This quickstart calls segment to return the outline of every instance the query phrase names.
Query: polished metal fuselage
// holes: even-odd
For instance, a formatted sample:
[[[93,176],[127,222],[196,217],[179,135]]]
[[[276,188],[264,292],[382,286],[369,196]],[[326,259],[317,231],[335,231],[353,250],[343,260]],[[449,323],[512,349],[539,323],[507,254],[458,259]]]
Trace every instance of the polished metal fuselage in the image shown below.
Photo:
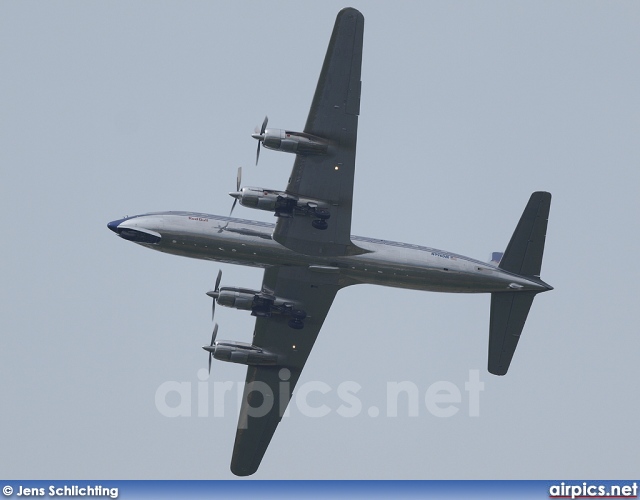
[[[192,258],[265,268],[277,265],[303,266],[320,273],[339,273],[342,286],[363,283],[418,290],[444,292],[480,293],[485,292],[542,291],[549,288],[544,284],[503,270],[494,265],[449,252],[416,245],[352,236],[352,243],[366,251],[362,254],[336,257],[309,256],[289,250],[272,239],[274,224],[192,212],[157,212],[124,219],[116,227],[157,233],[162,236],[159,243],[138,243],[158,251]]]

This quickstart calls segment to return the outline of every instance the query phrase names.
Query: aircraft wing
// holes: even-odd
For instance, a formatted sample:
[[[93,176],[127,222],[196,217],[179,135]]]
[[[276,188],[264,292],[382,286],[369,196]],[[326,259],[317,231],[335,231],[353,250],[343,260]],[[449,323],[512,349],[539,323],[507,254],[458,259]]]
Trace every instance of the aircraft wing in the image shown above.
[[[276,266],[265,270],[262,291],[297,302],[298,307],[307,313],[303,329],[297,330],[288,326],[289,316],[275,315],[268,318],[258,316],[254,332],[253,345],[282,355],[283,361],[277,366],[248,366],[246,381],[231,464],[231,470],[235,475],[244,476],[252,474],[256,471],[287,406],[292,393],[337,291],[347,284],[340,282],[340,275],[313,271],[306,267]]]
[[[314,228],[310,217],[279,218],[273,236],[274,240],[295,251],[309,255],[343,255],[363,252],[350,241],[352,205],[358,118],[360,105],[361,75],[364,17],[356,9],[346,8],[338,14],[312,102],[304,132],[327,140],[330,145],[326,154],[316,155],[297,155],[286,190],[287,194],[321,200],[331,206],[327,229],[321,230]]]

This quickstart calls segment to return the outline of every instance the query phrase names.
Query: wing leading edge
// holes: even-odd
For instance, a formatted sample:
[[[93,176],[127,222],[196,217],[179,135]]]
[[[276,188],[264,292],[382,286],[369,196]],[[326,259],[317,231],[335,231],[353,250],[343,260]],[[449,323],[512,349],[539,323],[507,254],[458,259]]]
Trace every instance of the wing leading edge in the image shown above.
[[[330,216],[327,220],[327,229],[321,230],[312,227],[310,219],[305,217],[279,218],[273,236],[282,245],[295,251],[309,255],[344,255],[364,252],[351,242],[350,235],[358,119],[360,105],[361,75],[364,17],[356,9],[348,8],[342,10],[337,17],[304,130],[305,133],[325,139],[329,144],[328,153],[320,155],[297,155],[286,190],[289,195],[320,200],[329,206]]]

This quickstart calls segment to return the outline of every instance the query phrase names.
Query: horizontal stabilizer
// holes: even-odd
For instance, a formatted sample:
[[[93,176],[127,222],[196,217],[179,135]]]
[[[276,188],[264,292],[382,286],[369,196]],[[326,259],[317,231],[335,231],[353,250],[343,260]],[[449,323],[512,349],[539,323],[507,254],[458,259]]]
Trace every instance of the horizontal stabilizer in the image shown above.
[[[490,263],[495,265],[498,266],[504,254],[503,252],[492,252]]]
[[[547,192],[533,192],[501,260],[498,268],[520,275],[539,278],[541,269],[551,198],[551,194]]]
[[[536,292],[497,292],[491,294],[490,328],[489,341],[488,372],[497,375],[505,375],[508,370]]]

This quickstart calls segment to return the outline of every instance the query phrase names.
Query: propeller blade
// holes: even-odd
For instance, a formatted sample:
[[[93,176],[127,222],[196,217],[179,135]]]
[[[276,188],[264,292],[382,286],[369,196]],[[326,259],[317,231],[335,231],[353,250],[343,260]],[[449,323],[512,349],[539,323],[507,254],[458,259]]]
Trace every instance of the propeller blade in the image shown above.
[[[231,208],[229,216],[231,216],[238,200],[236,197],[232,205],[232,208]],[[225,227],[226,229],[226,226]]]
[[[268,121],[268,116],[265,116],[265,118],[262,124],[260,132],[261,135],[264,135]]]
[[[217,336],[218,326],[217,322],[214,326],[213,332],[212,333],[212,337],[210,346],[213,346],[216,338]]]
[[[211,345],[211,348],[214,344],[217,334],[218,328],[218,324],[216,323],[213,330],[210,347]],[[211,366],[212,362],[213,354],[210,350],[209,352],[208,369],[210,375],[211,370]]]
[[[237,193],[241,194],[240,191],[241,182],[242,178],[242,167],[238,167],[237,175],[236,192]],[[234,197],[234,201],[231,208],[229,216],[231,216],[235,207],[237,203],[238,199],[235,195]]]
[[[218,295],[217,292],[219,292],[219,286],[221,281],[222,273],[221,268],[218,272],[215,284],[213,293],[209,292],[206,294],[213,298],[212,299],[212,322],[214,318],[216,301]],[[217,325],[216,323],[215,332],[217,332]],[[212,337],[212,345],[213,343],[214,337],[213,339]]]
[[[256,157],[256,166],[258,163],[261,146],[261,142],[264,141],[266,128],[267,126],[268,120],[268,116],[265,116],[265,118],[261,126],[259,135],[257,132],[257,126],[256,129],[256,133],[252,134],[252,137],[259,141],[258,142]]]

